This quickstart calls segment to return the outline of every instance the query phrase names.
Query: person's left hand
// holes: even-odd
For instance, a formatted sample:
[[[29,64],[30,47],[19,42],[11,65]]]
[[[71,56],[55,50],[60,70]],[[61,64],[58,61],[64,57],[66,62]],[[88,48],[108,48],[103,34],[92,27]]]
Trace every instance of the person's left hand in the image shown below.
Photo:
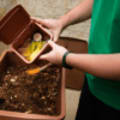
[[[61,19],[42,19],[38,18],[34,17],[36,18],[33,17],[32,18],[36,23],[40,24],[44,27],[48,29],[49,29],[53,36],[53,38],[52,38],[54,42],[58,41],[58,39],[60,35],[63,30],[64,27],[62,22]]]
[[[58,45],[52,41],[50,40],[49,39],[48,43],[52,49],[50,52],[40,56],[40,59],[45,60],[46,60],[52,63],[61,65],[62,63],[62,59],[64,54],[67,50],[67,49],[59,45]]]

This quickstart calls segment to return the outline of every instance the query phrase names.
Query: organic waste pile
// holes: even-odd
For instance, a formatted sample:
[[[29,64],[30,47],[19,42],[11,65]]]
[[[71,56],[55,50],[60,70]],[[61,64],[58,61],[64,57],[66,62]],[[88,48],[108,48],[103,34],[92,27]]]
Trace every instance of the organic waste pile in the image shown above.
[[[59,114],[56,107],[58,95],[59,94],[60,78],[60,68],[54,65],[51,66],[45,70],[36,75],[31,75],[33,76],[27,75],[25,71],[32,68],[38,67],[38,65],[34,64],[29,65],[31,66],[26,66],[20,67],[22,66],[18,66],[12,67],[14,66],[8,66],[7,70],[3,73],[0,84],[0,108],[1,110],[5,110],[21,112],[28,113],[28,114],[33,113],[42,114],[53,115],[57,115]]]
[[[44,45],[45,45],[46,41],[44,41],[42,36],[39,32],[35,32],[37,33],[34,33],[32,37],[28,38],[24,43],[18,50],[20,53],[21,54],[29,61],[31,61],[37,56]]]

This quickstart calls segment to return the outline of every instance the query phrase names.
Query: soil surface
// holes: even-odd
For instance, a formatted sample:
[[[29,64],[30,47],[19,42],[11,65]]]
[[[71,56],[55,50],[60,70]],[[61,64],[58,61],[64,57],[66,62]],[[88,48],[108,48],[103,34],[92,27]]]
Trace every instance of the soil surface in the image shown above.
[[[13,111],[22,112],[30,114],[30,113],[41,114],[54,115],[58,115],[59,113],[57,110],[57,102],[60,86],[60,68],[54,65],[50,67],[36,75],[30,76],[32,75],[27,75],[25,71],[29,69],[30,68],[34,68],[39,66],[35,65],[26,66],[20,67],[22,66],[18,66],[12,67],[14,66],[9,66],[5,72],[3,73],[0,84],[0,109],[3,110]]]

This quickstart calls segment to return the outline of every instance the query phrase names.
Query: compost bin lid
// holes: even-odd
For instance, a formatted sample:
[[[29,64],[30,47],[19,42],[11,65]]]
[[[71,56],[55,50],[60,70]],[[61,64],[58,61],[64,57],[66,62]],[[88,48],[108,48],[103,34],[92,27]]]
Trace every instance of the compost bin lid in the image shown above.
[[[24,30],[25,26],[30,22],[30,16],[26,11],[21,5],[18,5],[15,7],[6,14],[0,22],[0,41],[2,41],[6,44],[9,44],[13,42],[20,33],[20,32]]]

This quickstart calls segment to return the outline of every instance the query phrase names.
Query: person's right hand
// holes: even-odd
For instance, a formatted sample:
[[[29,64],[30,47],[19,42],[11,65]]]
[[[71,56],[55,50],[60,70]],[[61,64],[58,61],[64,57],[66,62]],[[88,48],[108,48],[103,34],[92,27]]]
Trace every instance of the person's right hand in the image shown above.
[[[46,60],[50,62],[51,63],[55,64],[62,65],[62,60],[65,53],[66,51],[67,53],[67,49],[62,46],[61,46],[50,40],[48,42],[49,46],[53,49],[51,51],[47,53],[40,56],[39,59],[44,60]]]
[[[61,32],[62,32],[63,27],[62,22],[58,19],[45,19],[35,18],[31,18],[34,20],[38,23],[45,27],[49,29],[53,36],[53,38],[52,38],[55,43],[57,41],[59,37]]]

